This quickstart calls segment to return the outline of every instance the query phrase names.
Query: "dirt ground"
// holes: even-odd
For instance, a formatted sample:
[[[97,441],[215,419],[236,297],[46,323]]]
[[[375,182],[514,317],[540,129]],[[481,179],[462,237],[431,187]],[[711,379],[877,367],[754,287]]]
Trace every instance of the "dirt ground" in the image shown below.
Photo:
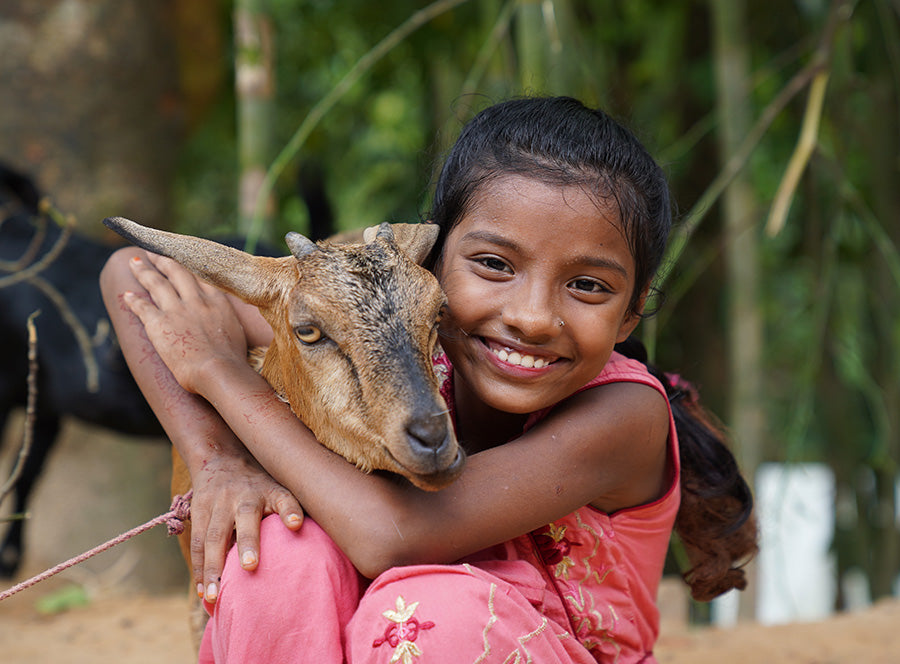
[[[186,664],[192,661],[192,648],[187,628],[186,595],[108,597],[53,615],[42,615],[35,610],[34,589],[29,589],[0,605],[0,660],[6,664],[65,662],[72,664],[103,664],[115,662],[129,664],[157,663]],[[821,622],[766,627],[746,623],[730,629],[690,628],[666,621],[656,652],[660,664],[752,664],[857,664],[895,664],[900,662],[900,601],[885,601],[859,613],[843,614]]]
[[[188,627],[187,577],[174,542],[166,538],[163,529],[155,529],[63,574],[0,603],[0,664],[28,664],[58,662],[70,664],[145,663],[188,664],[195,660]],[[168,509],[168,447],[150,442],[125,442],[97,430],[76,431],[68,427],[32,501],[26,550],[30,553],[24,579]],[[821,622],[768,627],[745,623],[731,629],[693,628],[685,624],[684,585],[678,582],[664,585],[662,633],[656,650],[660,664],[858,664],[900,664],[900,600],[884,602],[861,612],[836,616]],[[46,597],[56,598],[72,582],[86,588],[91,601],[53,614],[41,613],[37,608]]]

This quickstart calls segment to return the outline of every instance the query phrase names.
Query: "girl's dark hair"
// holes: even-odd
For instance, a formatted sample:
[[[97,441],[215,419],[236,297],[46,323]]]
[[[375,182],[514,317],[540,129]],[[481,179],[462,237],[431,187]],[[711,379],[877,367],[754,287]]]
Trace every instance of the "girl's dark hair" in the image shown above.
[[[725,443],[728,438],[723,427],[700,403],[697,389],[682,377],[663,372],[648,362],[646,350],[638,340],[631,337],[614,349],[627,357],[641,361],[663,385],[670,403],[678,436],[681,465],[681,503],[676,519],[675,527],[691,566],[683,575],[691,590],[692,596],[699,601],[708,601],[733,588],[743,590],[748,582],[742,567],[757,551],[757,525],[752,513],[753,501],[751,490],[741,474],[734,456]]]
[[[630,300],[631,311],[640,314],[641,296],[647,291],[661,262],[672,223],[668,184],[661,168],[632,133],[601,110],[590,109],[570,97],[530,97],[510,100],[488,107],[467,123],[447,158],[437,182],[430,219],[440,227],[439,237],[429,262],[430,268],[438,259],[448,232],[464,217],[481,185],[508,174],[522,175],[549,184],[581,187],[599,203],[617,207],[623,232],[635,262],[635,288]],[[692,565],[684,575],[696,599],[707,600],[732,588],[742,589],[747,585],[741,565],[756,552],[756,525],[752,515],[752,496],[725,441],[723,431],[699,405],[695,392],[684,383],[675,386],[666,375],[648,365],[650,372],[662,381],[672,405],[680,443],[682,499],[675,526]],[[629,340],[615,349],[646,364],[646,354],[638,341]]]

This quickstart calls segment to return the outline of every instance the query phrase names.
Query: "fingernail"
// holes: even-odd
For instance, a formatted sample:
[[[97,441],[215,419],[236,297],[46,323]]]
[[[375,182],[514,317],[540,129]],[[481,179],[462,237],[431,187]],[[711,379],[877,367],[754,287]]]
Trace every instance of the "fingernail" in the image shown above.
[[[217,597],[217,587],[215,583],[209,583],[206,589],[205,597],[206,601],[210,602],[214,602]]]
[[[241,557],[241,563],[242,567],[247,568],[251,568],[256,565],[258,561],[257,556],[255,552],[251,550],[246,550],[248,551],[244,551]]]
[[[204,594],[204,588],[202,583],[198,583],[197,586],[197,593],[199,598],[203,600]]]
[[[293,513],[288,515],[286,520],[289,527],[296,527],[300,525],[302,521],[302,517],[295,513]]]
[[[138,256],[133,256],[131,259],[132,262],[136,264],[138,264],[142,262],[140,257]]]

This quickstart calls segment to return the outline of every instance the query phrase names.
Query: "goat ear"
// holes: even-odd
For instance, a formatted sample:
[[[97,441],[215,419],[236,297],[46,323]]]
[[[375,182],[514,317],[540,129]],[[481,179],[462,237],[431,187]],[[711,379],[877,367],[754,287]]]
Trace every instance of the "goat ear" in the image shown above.
[[[389,231],[393,236],[393,243],[412,260],[420,265],[426,259],[440,232],[439,226],[432,224],[381,223],[383,224],[341,233],[333,237],[328,241],[338,243],[370,243],[377,237],[386,237]]]
[[[366,228],[366,242],[377,236],[384,237],[390,232],[397,247],[413,261],[420,265],[426,259],[438,237],[440,229],[438,225],[417,223],[418,224],[395,223],[397,224],[383,224],[378,227]]]
[[[237,296],[247,302],[259,306],[269,305],[278,291],[282,278],[288,283],[296,282],[296,260],[292,257],[276,258],[255,256],[231,247],[205,239],[148,228],[124,218],[114,217],[105,219],[103,223],[136,245],[148,251],[171,258],[190,271],[221,289]]]

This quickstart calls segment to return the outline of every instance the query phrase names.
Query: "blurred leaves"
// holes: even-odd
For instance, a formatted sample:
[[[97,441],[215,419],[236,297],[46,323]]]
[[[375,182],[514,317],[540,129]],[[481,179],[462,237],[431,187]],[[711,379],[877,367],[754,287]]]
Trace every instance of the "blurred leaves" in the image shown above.
[[[604,108],[629,125],[668,170],[680,222],[665,270],[669,300],[654,323],[659,363],[695,378],[713,409],[725,413],[728,377],[724,344],[727,309],[718,191],[737,170],[747,175],[762,209],[746,231],[758,234],[765,336],[766,460],[826,460],[849,478],[864,468],[883,483],[896,476],[900,441],[900,197],[900,8],[889,0],[748,2],[748,33],[752,75],[747,103],[753,124],[739,162],[720,164],[716,152],[715,82],[711,52],[709,5],[699,0],[482,0],[464,2],[438,15],[396,43],[345,91],[315,126],[274,184],[278,220],[270,235],[309,230],[312,185],[331,205],[337,229],[426,216],[436,167],[464,121],[483,106],[510,96],[528,93],[568,94]],[[273,160],[317,103],[326,98],[368,51],[429,3],[316,0],[267,0],[276,31],[277,105]],[[234,93],[224,84],[217,100],[187,137],[177,180],[179,229],[203,234],[235,227]],[[814,105],[796,179],[786,185],[784,175],[802,132],[810,82],[828,81],[813,89]],[[780,233],[767,238],[764,224],[780,186],[793,195],[779,219]],[[225,50],[220,67],[230,72],[232,54]]]

